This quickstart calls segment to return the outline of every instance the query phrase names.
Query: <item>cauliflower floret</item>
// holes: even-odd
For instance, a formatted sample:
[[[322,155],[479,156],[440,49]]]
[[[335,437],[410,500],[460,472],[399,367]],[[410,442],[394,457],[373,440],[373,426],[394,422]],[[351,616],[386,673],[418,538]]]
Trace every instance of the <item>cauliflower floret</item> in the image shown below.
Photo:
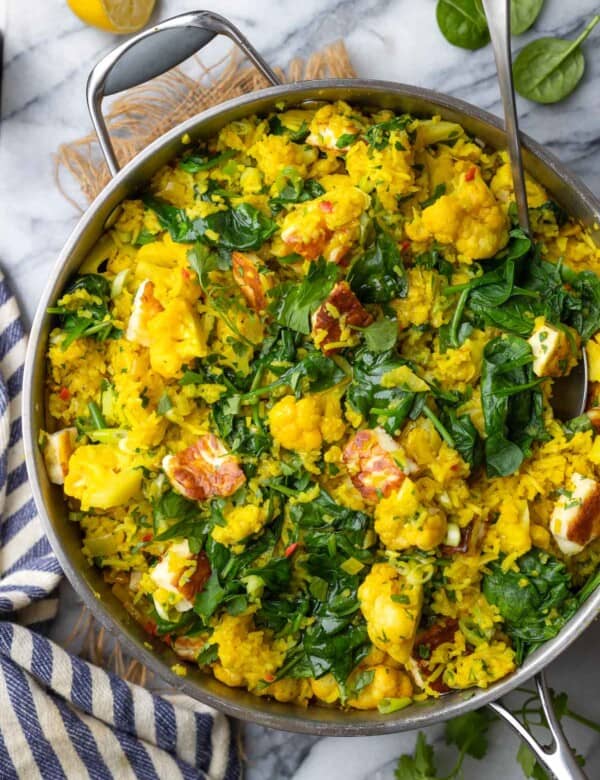
[[[343,136],[354,136],[361,132],[363,124],[353,108],[342,102],[337,102],[336,104],[323,106],[315,114],[310,125],[310,133],[306,139],[306,143],[324,150],[340,152],[348,149],[348,145],[338,147],[338,141]]]
[[[211,535],[218,542],[224,545],[229,546],[236,544],[250,535],[256,533],[262,529],[267,518],[267,514],[264,508],[253,505],[237,506],[224,514],[226,525],[222,526],[218,525],[213,528]]]
[[[480,175],[477,168],[473,165],[465,174],[461,175],[453,191],[440,197],[406,225],[406,233],[411,240],[419,242],[427,241],[433,238],[441,243],[455,246],[461,259],[466,262],[492,257],[508,243],[508,222],[506,216],[485,182]]]
[[[380,500],[375,509],[375,529],[385,547],[392,550],[401,550],[414,546],[427,551],[441,544],[446,535],[447,523],[444,513],[438,507],[426,507],[421,503],[416,484],[409,478],[405,478],[399,490]]]
[[[343,459],[353,484],[365,499],[371,502],[377,502],[381,497],[385,497],[401,486],[413,465],[406,457],[403,450],[390,435],[380,428],[359,430],[348,442],[343,452]]]
[[[198,501],[202,501],[215,496],[231,496],[245,481],[245,476],[236,457],[228,453],[221,441],[211,433],[201,437],[192,445],[178,453],[165,456],[162,463],[163,470],[176,491],[187,498]]]
[[[530,515],[527,501],[512,498],[504,501],[501,507],[499,516],[495,527],[500,539],[500,548],[502,552],[509,554],[524,555],[531,547],[530,524]]]
[[[331,189],[318,198],[299,204],[289,211],[282,224],[279,244],[274,243],[273,252],[279,256],[295,252],[310,260],[314,260],[322,255],[327,261],[339,263],[358,240],[360,232],[359,219],[369,204],[369,197],[358,188],[344,184]]]
[[[490,188],[497,199],[502,203],[507,203],[511,200],[514,200],[514,191],[511,167],[509,162],[504,162],[496,171],[490,183]],[[528,206],[532,209],[540,206],[548,201],[548,195],[544,189],[526,173],[525,178]],[[502,156],[506,159],[506,152],[501,152]]]
[[[539,377],[548,376],[557,377],[566,375],[577,362],[577,355],[579,344],[579,338],[575,331],[565,326],[557,327],[546,322],[544,317],[538,317],[535,321],[534,330],[528,340],[533,353],[533,372]]]
[[[179,372],[183,364],[189,362],[198,357],[206,357],[208,353],[206,338],[200,318],[189,302],[179,299],[170,302],[163,311],[155,315],[148,324],[148,330],[150,337],[150,360],[152,369],[161,375],[167,378],[175,377]]]
[[[281,665],[285,656],[285,644],[270,641],[265,632],[254,628],[252,616],[247,614],[238,616],[224,615],[216,626],[211,637],[211,642],[218,645],[218,660],[213,669],[215,676],[222,682],[230,686],[239,686],[246,685],[250,690],[265,680],[273,680],[274,674]]]
[[[570,556],[581,552],[587,544],[600,536],[600,483],[575,472],[572,477],[573,489],[560,495],[552,513],[550,524],[550,529],[558,546],[564,555]]]
[[[115,447],[107,444],[83,445],[76,449],[69,459],[68,470],[64,484],[64,489],[66,494],[81,501],[81,510],[86,511],[91,508],[106,509],[122,505],[138,494],[141,488],[142,478],[142,471],[132,467],[127,456]]]
[[[388,563],[378,563],[373,566],[358,590],[358,597],[362,613],[366,620],[369,637],[375,646],[383,651],[400,663],[406,663],[410,658],[420,617],[423,600],[423,589],[421,584],[409,582],[395,567]]]
[[[372,666],[360,671],[373,671],[373,680],[347,701],[348,705],[355,708],[364,710],[375,709],[382,700],[388,698],[403,698],[412,696],[413,688],[409,676],[401,670],[384,665]]]
[[[268,417],[271,434],[278,443],[287,449],[299,452],[317,451],[321,448],[323,441],[330,442],[336,441],[343,436],[345,429],[338,396],[331,392],[310,395],[298,400],[292,395],[285,396],[276,403],[269,412]]]
[[[62,485],[68,472],[69,460],[73,452],[77,434],[77,429],[73,427],[69,427],[50,434],[45,434],[42,450],[49,479],[55,484]]]
[[[234,280],[240,289],[250,307],[258,312],[265,311],[267,304],[266,292],[273,286],[272,278],[258,256],[252,253],[245,253],[232,251],[232,267]]]
[[[341,281],[335,285],[325,301],[319,306],[313,315],[311,335],[316,346],[326,354],[330,354],[344,347],[352,346],[358,343],[359,335],[357,328],[363,328],[369,325],[373,319],[371,315],[362,305],[346,281]]]

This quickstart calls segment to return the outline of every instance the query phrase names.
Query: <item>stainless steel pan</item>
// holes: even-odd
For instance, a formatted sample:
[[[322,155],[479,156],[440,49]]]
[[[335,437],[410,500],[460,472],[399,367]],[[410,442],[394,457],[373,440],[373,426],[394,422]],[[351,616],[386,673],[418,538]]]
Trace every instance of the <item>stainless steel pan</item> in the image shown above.
[[[526,740],[542,762],[561,780],[585,777],[575,761],[554,714],[541,671],[583,632],[600,610],[600,589],[585,603],[557,637],[532,654],[515,673],[486,690],[459,691],[385,717],[377,712],[345,711],[316,707],[302,708],[257,697],[239,689],[229,688],[191,666],[185,679],[177,676],[169,668],[179,660],[165,644],[148,636],[130,616],[105,583],[99,570],[89,565],[82,555],[79,528],[68,520],[61,489],[49,483],[37,443],[38,431],[44,427],[45,349],[52,318],[46,313],[102,232],[115,207],[151,177],[156,170],[182,150],[182,137],[186,132],[194,141],[210,137],[228,122],[256,113],[266,113],[282,103],[293,106],[312,101],[342,99],[354,103],[422,115],[440,114],[443,118],[461,123],[468,131],[494,147],[505,147],[505,136],[499,120],[474,106],[439,93],[392,82],[364,80],[325,80],[283,85],[242,34],[224,18],[202,10],[171,18],[125,42],[102,60],[91,73],[88,84],[88,106],[113,179],[89,207],[65,245],[42,296],[32,328],[24,378],[24,438],[27,463],[35,500],[48,537],[70,582],[98,620],[119,639],[126,651],[174,687],[235,717],[284,730],[321,735],[350,736],[388,733],[420,728],[488,704]],[[157,140],[120,171],[102,116],[101,105],[103,97],[139,84],[171,68],[221,34],[233,39],[273,86],[227,102],[189,119]],[[600,204],[587,188],[537,143],[523,136],[525,166],[569,213],[591,226],[600,222]],[[497,700],[534,676],[554,739],[552,746],[544,748],[537,744],[515,717]]]

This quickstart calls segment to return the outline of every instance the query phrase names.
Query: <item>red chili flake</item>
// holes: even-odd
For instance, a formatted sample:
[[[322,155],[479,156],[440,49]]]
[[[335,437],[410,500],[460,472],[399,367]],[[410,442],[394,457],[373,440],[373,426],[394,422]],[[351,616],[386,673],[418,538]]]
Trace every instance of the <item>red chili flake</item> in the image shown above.
[[[144,627],[145,631],[153,636],[155,636],[157,631],[157,626],[155,622],[151,620],[148,620],[144,625]]]
[[[188,280],[189,280],[191,275],[189,270],[187,268],[183,268],[181,271],[183,279],[187,281]]]
[[[465,181],[471,181],[475,178],[476,172],[477,170],[475,166],[472,166],[467,172],[465,175]]]
[[[269,673],[268,673],[264,675],[264,680],[269,683],[271,683],[275,680],[275,676],[273,674]]]
[[[401,249],[402,251],[406,251],[410,248],[411,244],[410,241],[406,240],[401,245]]]
[[[148,542],[152,540],[153,539],[153,535],[150,531],[150,533],[146,533],[142,538],[143,543],[144,542]]]
[[[329,201],[322,201],[319,203],[319,207],[323,212],[327,213],[331,213],[333,210],[333,204]]]
[[[294,542],[287,547],[285,551],[285,557],[288,558],[292,556],[295,551],[298,547],[298,543]]]
[[[62,386],[59,392],[59,397],[65,402],[69,400],[71,396],[70,392],[67,387]]]
[[[169,646],[171,646],[173,641],[172,636],[168,633],[162,637],[162,638],[165,643]]]

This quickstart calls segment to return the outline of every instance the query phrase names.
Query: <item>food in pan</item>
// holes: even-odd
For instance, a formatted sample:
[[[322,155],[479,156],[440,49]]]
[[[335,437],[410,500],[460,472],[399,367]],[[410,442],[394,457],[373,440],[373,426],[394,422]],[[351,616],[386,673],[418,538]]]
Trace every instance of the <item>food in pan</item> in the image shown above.
[[[411,702],[474,686],[486,687],[513,671],[530,652],[557,633],[595,586],[600,544],[600,350],[600,253],[587,233],[533,179],[527,182],[534,236],[532,241],[517,226],[508,157],[485,146],[454,122],[355,108],[341,102],[234,121],[200,146],[183,137],[183,155],[158,171],[139,198],[125,201],[52,311],[57,317],[48,345],[48,430],[39,436],[51,480],[63,487],[72,520],[81,526],[83,551],[149,633],[163,638],[182,659],[201,666],[225,684],[287,701],[391,712]],[[555,381],[576,365],[586,344],[592,380],[588,413],[567,423],[555,420],[549,402]]]

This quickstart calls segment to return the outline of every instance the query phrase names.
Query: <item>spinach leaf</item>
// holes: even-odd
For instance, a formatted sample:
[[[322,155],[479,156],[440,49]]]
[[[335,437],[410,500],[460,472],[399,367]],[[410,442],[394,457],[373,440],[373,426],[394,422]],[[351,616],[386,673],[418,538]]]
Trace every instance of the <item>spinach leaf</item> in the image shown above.
[[[450,280],[453,273],[453,267],[451,263],[445,260],[440,250],[436,247],[432,247],[431,249],[418,255],[414,259],[414,265],[420,267],[431,270],[436,270],[440,275],[445,276]]]
[[[548,37],[537,39],[525,46],[519,53],[514,61],[513,70],[515,88],[522,96],[536,102],[547,104],[558,102],[573,92],[583,75],[585,67],[585,58],[580,46],[600,20],[600,15],[596,15],[575,41]]]
[[[194,242],[198,237],[197,232],[185,211],[147,193],[143,195],[142,199],[145,205],[155,213],[162,228],[168,231],[173,241],[178,242]]]
[[[446,193],[446,186],[443,182],[435,186],[435,188],[433,192],[430,197],[420,203],[421,208],[424,209],[432,205],[441,197]]]
[[[516,35],[520,35],[530,28],[541,12],[545,0],[511,0],[510,8],[511,22],[511,34]]]
[[[279,116],[273,115],[269,120],[269,130],[272,135],[288,135],[292,141],[300,143],[305,141],[309,134],[309,128],[305,120],[301,123],[300,127],[295,130],[284,125]]]
[[[299,282],[284,282],[268,293],[272,300],[269,309],[277,321],[283,326],[307,335],[310,331],[310,317],[320,304],[327,298],[339,276],[339,267],[320,258],[317,262],[311,263],[307,275]]]
[[[317,350],[312,350],[294,365],[284,371],[278,379],[267,385],[255,388],[244,394],[237,397],[238,402],[242,404],[253,403],[262,396],[269,395],[276,389],[282,387],[288,387],[299,394],[304,391],[320,392],[342,382],[346,377],[345,371],[331,358],[327,357]]]
[[[365,132],[365,139],[369,145],[376,150],[380,151],[389,146],[390,136],[393,131],[402,131],[414,120],[408,113],[400,116],[396,116],[389,120],[374,124]]]
[[[144,203],[155,212],[162,227],[168,230],[172,239],[177,242],[193,242],[201,239],[207,243],[229,250],[256,250],[277,231],[277,224],[249,203],[243,203],[237,206],[211,214],[204,218],[190,219],[185,211],[147,194],[143,198]],[[218,234],[218,239],[206,235],[207,231]]]
[[[408,291],[408,284],[406,275],[399,250],[394,239],[382,230],[378,230],[374,241],[365,251],[363,255],[354,262],[349,271],[347,279],[350,286],[361,302],[372,303],[384,303],[396,298],[405,297]]]
[[[490,572],[484,576],[482,587],[486,599],[497,607],[505,622],[505,630],[514,643],[518,658],[517,662],[521,663],[524,656],[558,633],[563,626],[575,613],[581,601],[573,592],[569,573],[564,563],[546,552],[535,548],[517,560],[518,572],[510,569],[504,572],[498,560],[488,565]]]
[[[531,365],[533,359],[530,344],[516,335],[492,339],[484,348],[481,387],[481,399],[487,437],[485,443],[485,455],[488,476],[506,476],[517,470],[530,451],[533,441],[547,439],[542,417],[542,396],[538,386],[542,380],[533,377]]]
[[[120,337],[121,331],[115,327],[109,308],[109,302],[111,298],[111,285],[105,277],[99,274],[85,274],[76,277],[64,290],[61,300],[66,296],[81,291],[87,292],[93,298],[89,300],[80,300],[76,297],[71,301],[49,308],[47,312],[59,315],[60,326],[65,331],[65,337],[62,343],[62,348],[66,350],[72,342],[80,338],[93,338],[99,341]]]
[[[406,361],[391,350],[375,354],[364,347],[355,353],[353,365],[353,378],[347,390],[347,400],[351,407],[362,415],[373,426],[379,425],[392,435],[398,432],[407,418],[416,418],[422,410],[427,392],[415,392],[403,387],[389,386],[382,384],[384,375],[402,366],[408,365]]]
[[[330,672],[340,685],[343,700],[347,694],[346,681],[351,672],[368,651],[370,646],[365,623],[359,608],[357,590],[368,569],[366,565],[356,574],[349,573],[343,565],[349,559],[368,565],[375,558],[366,541],[372,522],[368,515],[340,506],[323,490],[315,500],[308,503],[296,503],[289,506],[290,521],[301,539],[304,550],[304,565],[309,578],[310,606],[307,611],[301,599],[301,609],[311,616],[311,622],[302,633],[296,646],[289,652],[279,676],[305,677],[310,676],[320,677]]]
[[[324,194],[325,190],[319,182],[313,179],[304,179],[293,169],[290,170],[294,172],[287,174],[287,183],[282,188],[277,196],[269,200],[269,205],[273,214],[277,214],[290,204],[305,202],[316,198]],[[290,169],[284,169],[283,174]]]
[[[485,16],[480,0],[438,0],[436,15],[439,28],[446,39],[453,45],[472,50],[483,47],[489,42],[490,38]]]
[[[340,136],[336,142],[336,147],[340,149],[344,149],[349,146],[356,142],[361,135],[358,133],[345,133]]]
[[[193,223],[197,235],[212,244],[232,250],[256,250],[279,229],[276,223],[249,203],[243,203],[230,209],[214,213],[204,218],[196,218]],[[206,231],[212,231],[218,234],[218,239],[208,238]]]
[[[452,439],[454,448],[458,451],[464,461],[470,465],[473,470],[483,464],[484,448],[483,442],[469,415],[465,414],[459,416],[455,410],[449,407],[443,407],[441,413],[441,421]]]
[[[592,271],[575,272],[563,267],[559,272],[571,288],[569,294],[564,296],[563,303],[566,310],[564,320],[578,331],[585,342],[600,328],[600,278]]]
[[[211,157],[191,154],[183,158],[179,163],[179,168],[191,174],[211,169],[230,159],[236,154],[236,150],[228,150]]]
[[[398,336],[398,324],[396,320],[387,319],[383,319],[372,323],[365,328],[363,333],[365,341],[366,348],[372,352],[377,353],[385,352],[394,349],[396,345]]]

